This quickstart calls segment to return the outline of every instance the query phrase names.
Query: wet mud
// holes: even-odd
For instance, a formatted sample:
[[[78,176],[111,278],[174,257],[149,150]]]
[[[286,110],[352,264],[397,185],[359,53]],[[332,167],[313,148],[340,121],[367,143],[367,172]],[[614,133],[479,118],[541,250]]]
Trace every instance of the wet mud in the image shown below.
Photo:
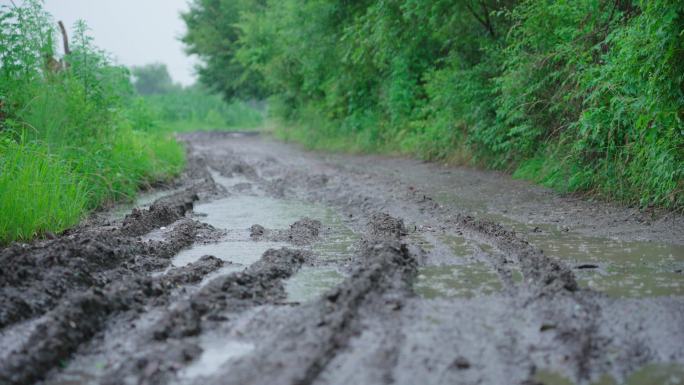
[[[94,213],[80,225],[52,239],[12,244],[0,250],[0,384],[408,384],[684,384],[684,219],[674,214],[646,213],[556,194],[494,173],[441,167],[405,159],[314,154],[261,136],[236,133],[196,133],[183,136],[188,148],[188,169],[175,183],[147,193],[137,202]]]

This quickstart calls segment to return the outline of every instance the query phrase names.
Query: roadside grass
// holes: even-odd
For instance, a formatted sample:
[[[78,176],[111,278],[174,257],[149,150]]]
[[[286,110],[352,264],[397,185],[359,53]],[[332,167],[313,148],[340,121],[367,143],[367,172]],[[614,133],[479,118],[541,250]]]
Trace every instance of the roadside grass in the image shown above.
[[[154,116],[134,92],[128,70],[112,63],[108,56],[94,46],[84,24],[80,23],[74,29],[71,54],[62,58],[57,56],[55,48],[55,25],[38,0],[27,0],[18,7],[1,7],[0,12],[0,164],[0,244],[21,240],[26,241],[49,232],[58,233],[76,224],[87,212],[112,201],[133,199],[140,187],[172,178],[180,173],[184,167],[185,155],[182,145],[175,140],[170,132],[159,129]],[[58,68],[51,68],[46,58],[65,62]]]
[[[0,148],[0,213],[0,244],[17,239],[29,239],[38,233],[48,231],[59,232],[77,223],[88,204],[88,195],[87,184],[74,173],[67,163],[58,157],[50,154],[44,146],[37,144],[21,144],[13,142],[6,142]]]

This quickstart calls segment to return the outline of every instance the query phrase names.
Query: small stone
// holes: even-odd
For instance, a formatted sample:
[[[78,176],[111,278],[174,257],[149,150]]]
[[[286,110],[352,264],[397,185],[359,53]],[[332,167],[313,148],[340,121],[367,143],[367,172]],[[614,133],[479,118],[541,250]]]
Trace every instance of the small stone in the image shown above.
[[[470,368],[471,366],[470,362],[465,358],[463,357],[458,357],[452,362],[451,367],[452,368],[459,370],[466,370]]]
[[[595,269],[599,267],[598,265],[594,264],[590,264],[586,263],[588,264],[581,264],[577,266],[576,265],[576,269]]]
[[[541,324],[540,331],[543,332],[548,331],[556,328],[556,325],[550,324],[543,324],[542,326]]]
[[[257,238],[263,235],[264,235],[265,231],[266,231],[264,227],[260,225],[256,224],[250,227],[250,237],[253,238]]]

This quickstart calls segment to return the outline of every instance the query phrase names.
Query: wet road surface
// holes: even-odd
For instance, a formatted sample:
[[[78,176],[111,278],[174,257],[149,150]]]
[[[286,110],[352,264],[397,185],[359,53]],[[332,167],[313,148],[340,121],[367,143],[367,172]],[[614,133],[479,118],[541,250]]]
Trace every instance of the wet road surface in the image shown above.
[[[321,154],[306,152],[263,136],[223,133],[185,134],[189,156],[187,172],[173,185],[144,194],[135,205],[123,205],[96,214],[58,239],[11,245],[0,252],[0,384],[465,384],[680,384],[684,378],[684,218],[672,214],[655,216],[634,210],[560,195],[498,173],[447,167],[399,158]]]

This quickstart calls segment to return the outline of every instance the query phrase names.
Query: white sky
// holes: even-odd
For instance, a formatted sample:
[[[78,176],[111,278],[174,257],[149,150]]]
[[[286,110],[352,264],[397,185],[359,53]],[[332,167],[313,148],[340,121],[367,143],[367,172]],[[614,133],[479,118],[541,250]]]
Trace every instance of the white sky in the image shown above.
[[[160,62],[167,64],[174,81],[187,85],[192,84],[195,80],[193,67],[196,60],[185,55],[182,44],[178,39],[185,30],[185,25],[179,16],[180,12],[188,8],[187,0],[44,0],[46,10],[51,13],[56,21],[62,20],[70,33],[76,20],[84,19],[91,30],[95,45],[113,55],[118,63],[128,66]],[[10,0],[0,0],[0,4],[10,4]],[[22,0],[14,0],[18,5]]]

